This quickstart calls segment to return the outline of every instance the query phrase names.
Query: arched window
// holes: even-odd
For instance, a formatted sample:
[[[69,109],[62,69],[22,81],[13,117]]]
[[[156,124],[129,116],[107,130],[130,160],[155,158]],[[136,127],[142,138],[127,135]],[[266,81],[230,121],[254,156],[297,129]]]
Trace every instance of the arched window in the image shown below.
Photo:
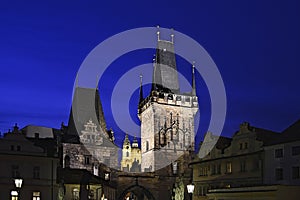
[[[127,151],[126,153],[126,157],[129,157],[129,152]]]
[[[70,166],[70,158],[67,154],[64,159],[64,164],[65,168],[69,168]]]

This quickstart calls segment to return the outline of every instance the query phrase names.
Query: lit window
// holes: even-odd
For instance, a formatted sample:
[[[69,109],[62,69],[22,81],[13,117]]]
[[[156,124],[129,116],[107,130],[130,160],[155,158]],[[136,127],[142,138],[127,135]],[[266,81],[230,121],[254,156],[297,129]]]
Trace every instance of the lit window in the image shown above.
[[[232,173],[232,164],[233,163],[230,162],[226,163],[226,173]]]
[[[283,156],[283,149],[275,149],[275,158],[282,158]]]
[[[33,192],[33,200],[40,200],[41,199],[40,196],[40,192]]]

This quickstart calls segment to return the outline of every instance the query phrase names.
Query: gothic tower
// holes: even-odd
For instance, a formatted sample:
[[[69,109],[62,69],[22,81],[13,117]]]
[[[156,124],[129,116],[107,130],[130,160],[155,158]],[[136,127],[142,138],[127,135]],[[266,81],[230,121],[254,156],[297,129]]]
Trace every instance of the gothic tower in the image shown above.
[[[166,166],[175,160],[187,150],[194,150],[194,139],[195,135],[194,130],[194,117],[198,110],[198,99],[196,95],[195,85],[194,64],[192,68],[192,90],[190,93],[180,94],[180,89],[178,79],[178,74],[175,56],[173,35],[171,35],[171,41],[161,40],[159,30],[158,33],[158,42],[154,62],[152,88],[150,93],[145,99],[143,96],[142,82],[140,88],[140,99],[138,109],[138,115],[141,122],[141,140],[142,160],[141,167],[142,171],[154,171]]]

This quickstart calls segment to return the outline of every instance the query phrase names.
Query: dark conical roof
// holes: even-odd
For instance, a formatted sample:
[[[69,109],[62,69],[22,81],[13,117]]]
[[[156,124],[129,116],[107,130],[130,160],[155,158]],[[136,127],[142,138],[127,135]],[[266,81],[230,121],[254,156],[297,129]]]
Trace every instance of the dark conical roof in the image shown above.
[[[105,120],[101,101],[98,89],[88,88],[83,88],[77,87],[74,92],[72,105],[70,114],[69,119],[67,133],[69,135],[79,135],[80,131],[84,129],[84,125],[87,121],[92,120],[103,133],[106,133],[106,124]],[[94,107],[93,105],[94,102]]]

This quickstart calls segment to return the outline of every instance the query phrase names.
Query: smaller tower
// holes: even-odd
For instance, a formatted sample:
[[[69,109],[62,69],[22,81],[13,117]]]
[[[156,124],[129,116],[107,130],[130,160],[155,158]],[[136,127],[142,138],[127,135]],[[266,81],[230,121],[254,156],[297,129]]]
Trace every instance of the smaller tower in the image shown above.
[[[131,146],[129,138],[128,139],[128,134],[126,134],[123,144],[122,155],[121,166],[121,170],[125,171],[129,171],[131,166],[131,161],[130,157],[131,151]]]
[[[132,146],[131,144],[127,133],[126,135],[123,144],[122,155],[121,166],[121,170],[128,172],[140,172],[141,170],[141,151],[139,147],[137,138],[135,136],[132,143]]]

